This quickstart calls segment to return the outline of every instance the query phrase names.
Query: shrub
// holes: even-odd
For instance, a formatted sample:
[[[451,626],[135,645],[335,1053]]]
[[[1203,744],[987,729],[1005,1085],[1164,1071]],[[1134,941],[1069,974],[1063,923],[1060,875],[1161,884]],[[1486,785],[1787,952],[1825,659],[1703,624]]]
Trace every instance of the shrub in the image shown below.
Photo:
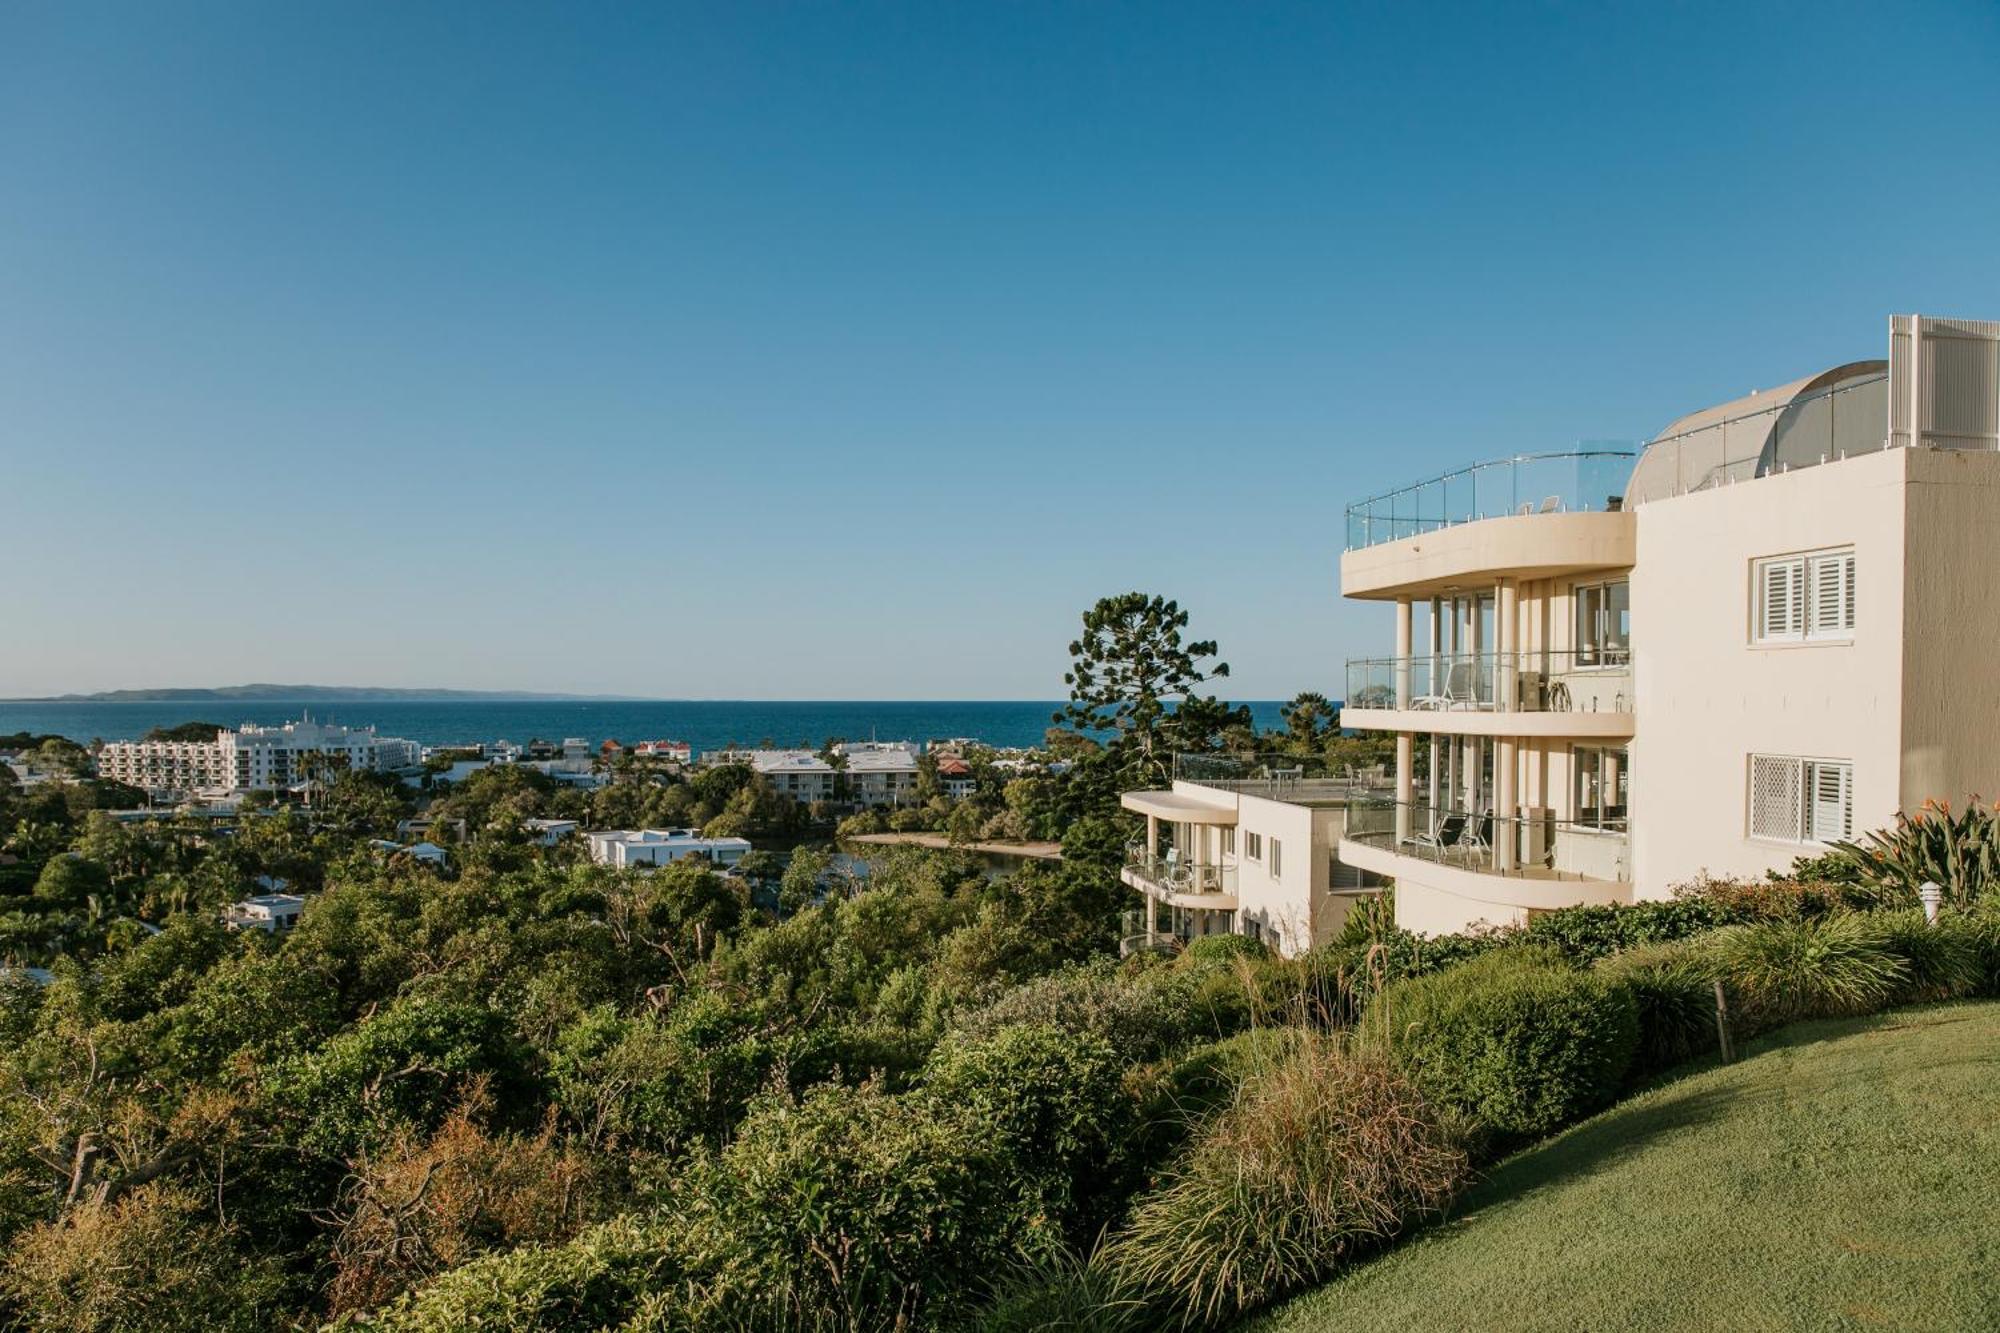
[[[1736,1001],[1738,1021],[1748,1030],[1760,1030],[1803,1019],[1867,1013],[1887,1005],[1906,982],[1910,966],[1885,946],[1880,928],[1861,914],[1844,913],[1820,919],[1774,921],[1728,927],[1707,936],[1702,952]]]
[[[1170,969],[1160,968],[1135,976],[1105,964],[1078,966],[1035,979],[1010,991],[983,1008],[960,1013],[956,1020],[956,1030],[970,1037],[989,1035],[1011,1025],[1050,1025],[1074,1034],[1097,1036],[1135,1062],[1151,1061],[1196,1039],[1197,1028]]]
[[[343,1321],[335,1327],[346,1330],[370,1329],[393,1333],[451,1333],[474,1328],[486,1333],[591,1333],[623,1323],[638,1305],[640,1290],[664,1285],[677,1274],[659,1237],[628,1218],[590,1230],[567,1244],[541,1247],[528,1246],[479,1258],[446,1272],[370,1317]]]
[[[491,1089],[494,1106],[504,1113],[539,1103],[526,1069],[527,1054],[502,1015],[480,1006],[437,1000],[403,1000],[276,1071],[269,1091],[273,1106],[296,1118],[300,1145],[336,1160],[382,1143],[398,1130],[433,1131],[476,1085]]]
[[[1233,1102],[1241,1086],[1274,1066],[1314,1035],[1298,1027],[1279,1026],[1258,1028],[1194,1048],[1181,1057],[1161,1061],[1127,1078],[1138,1103],[1138,1130],[1131,1153],[1139,1163],[1159,1163],[1175,1152],[1202,1123]]]
[[[798,1103],[772,1101],[751,1112],[703,1189],[712,1203],[715,1234],[731,1253],[736,1301],[745,1320],[761,1327],[832,1315],[840,1326],[872,1330],[904,1322],[921,1328],[948,1321],[978,1284],[1009,1256],[1005,1233],[1011,1212],[1004,1186],[1010,1162],[959,1117],[941,1114],[927,1101],[890,1096],[873,1087],[835,1086],[817,1088]]]
[[[1956,815],[1947,803],[1928,800],[1915,815],[1898,814],[1892,829],[1867,832],[1862,842],[1836,842],[1833,854],[1855,865],[1854,881],[1886,886],[1901,903],[1913,902],[1922,882],[1939,883],[1950,906],[1967,908],[2000,890],[2000,814],[1974,798]]]
[[[1631,1074],[1642,1075],[1673,1067],[1715,1048],[1717,1037],[1713,977],[1696,944],[1684,941],[1639,946],[1599,961],[1597,972],[1627,990],[1635,1001],[1640,1039]]]
[[[1323,1277],[1338,1265],[1444,1207],[1469,1175],[1469,1160],[1456,1124],[1383,1060],[1346,1054],[1320,1038],[1242,1088],[1233,1104],[1209,1126],[1163,1188],[1138,1202],[1127,1228],[1112,1240],[1104,1257],[1121,1283],[1148,1296],[1189,1324],[1219,1322]]]
[[[1078,1242],[1094,1234],[1121,1200],[1129,1182],[1126,1158],[1134,1107],[1121,1085],[1122,1063],[1111,1046],[1099,1038],[1073,1035],[1051,1026],[1009,1027],[983,1039],[951,1038],[934,1053],[923,1075],[926,1095],[940,1108],[962,1116],[974,1138],[1011,1158],[1008,1172],[1029,1225],[1052,1223]]]
[[[1978,969],[1973,991],[1975,995],[1989,998],[2000,997],[2000,912],[1988,909],[1955,917],[1956,925],[1965,933],[1975,952]]]
[[[1946,912],[1935,925],[1927,924],[1920,908],[1904,911],[1874,913],[1869,919],[1883,947],[1905,964],[1905,974],[1889,1003],[1917,1003],[1941,1001],[1973,994],[1980,988],[1983,978],[1980,940],[1968,917]]]
[[[1069,1250],[1014,1269],[996,1283],[988,1305],[967,1323],[968,1333],[1138,1333],[1145,1324],[1144,1305],[1123,1291],[1109,1265],[1088,1262]]]
[[[1717,900],[1698,896],[1626,905],[1593,905],[1564,908],[1536,918],[1512,938],[1519,941],[1552,945],[1573,961],[1586,963],[1639,946],[1689,938],[1741,918],[1741,913]]]
[[[1630,990],[1592,973],[1575,971],[1543,950],[1520,948],[1499,951],[1450,971],[1402,982],[1387,989],[1370,1010],[1371,1029],[1388,1043],[1396,1060],[1430,1099],[1470,1115],[1503,1138],[1540,1136],[1610,1101],[1630,1065],[1639,1040],[1637,1005]]]
[[[206,1199],[198,1193],[155,1182],[110,1203],[88,1203],[72,1209],[61,1221],[39,1224],[16,1237],[0,1270],[0,1310],[18,1311],[22,1327],[61,1333],[150,1333],[154,1331],[257,1330],[273,1326],[279,1315],[280,1277],[268,1260],[249,1260],[235,1247],[233,1230],[216,1224]]]
[[[1210,964],[1227,963],[1237,959],[1262,960],[1271,957],[1270,950],[1259,941],[1237,934],[1220,934],[1201,937],[1190,941],[1181,957],[1189,964]]]

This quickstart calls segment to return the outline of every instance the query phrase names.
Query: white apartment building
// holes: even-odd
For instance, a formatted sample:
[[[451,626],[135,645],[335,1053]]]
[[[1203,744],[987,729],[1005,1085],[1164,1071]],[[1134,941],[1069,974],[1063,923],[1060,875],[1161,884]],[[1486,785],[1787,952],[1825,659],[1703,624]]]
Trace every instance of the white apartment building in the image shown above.
[[[181,794],[286,788],[305,778],[307,757],[322,756],[332,768],[390,772],[416,766],[422,749],[413,741],[377,735],[373,727],[357,729],[305,720],[276,726],[245,724],[236,731],[219,730],[213,742],[122,741],[106,743],[96,756],[99,775],[159,793]]]
[[[689,857],[702,858],[722,867],[733,866],[752,850],[751,842],[739,837],[706,838],[694,829],[592,831],[586,834],[592,861],[621,868],[664,865]]]
[[[1145,817],[1145,836],[1130,847],[1120,877],[1144,897],[1144,912],[1127,933],[1128,947],[1228,933],[1248,935],[1290,956],[1330,939],[1359,901],[1380,891],[1377,878],[1342,861],[1337,851],[1355,805],[1368,799],[1371,779],[1366,774],[1334,774],[1295,755],[1244,757],[1178,756],[1170,788],[1124,793],[1122,806]]]
[[[1357,774],[1340,783],[1272,763],[1219,778],[1181,764],[1170,790],[1127,793],[1123,804],[1148,819],[1124,878],[1146,896],[1147,934],[1257,933],[1288,953],[1325,938],[1353,900],[1355,878],[1394,882],[1398,924],[1424,934],[1517,924],[1561,906],[1661,899],[1702,874],[1756,878],[1925,805],[2000,792],[2000,585],[1990,566],[2000,542],[2000,323],[1893,316],[1887,358],[1844,365],[1679,418],[1641,449],[1597,446],[1476,465],[1350,506],[1342,594],[1394,607],[1394,651],[1349,663],[1342,726],[1395,735],[1397,762],[1385,792]]]
[[[1638,452],[1596,447],[1479,465],[1350,507],[1342,593],[1395,607],[1395,648],[1387,657],[1351,662],[1343,725],[1397,736],[1395,797],[1355,811],[1337,849],[1340,859],[1394,880],[1399,923],[1425,933],[1516,923],[1563,905],[1660,899],[1702,874],[1755,878],[1925,804],[2000,791],[2000,714],[1991,697],[2000,661],[2000,591],[1989,569],[2000,530],[2000,323],[1892,317],[1888,358],[1848,364],[1679,418]]]
[[[847,742],[834,747],[843,764],[839,768],[810,749],[761,749],[706,752],[704,763],[744,763],[769,781],[775,791],[799,803],[839,802],[874,808],[897,807],[913,803],[919,770],[919,749],[913,742]]]

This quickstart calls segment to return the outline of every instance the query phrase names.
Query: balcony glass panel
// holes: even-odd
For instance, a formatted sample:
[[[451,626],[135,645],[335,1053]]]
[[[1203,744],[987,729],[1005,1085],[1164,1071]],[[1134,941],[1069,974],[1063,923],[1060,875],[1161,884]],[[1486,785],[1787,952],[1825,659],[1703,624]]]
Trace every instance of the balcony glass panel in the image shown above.
[[[1600,512],[1619,509],[1636,454],[1632,448],[1616,443],[1589,444],[1572,451],[1527,455],[1477,464],[1351,505],[1347,510],[1347,549],[1354,550],[1487,518],[1529,513]]]
[[[1633,684],[1629,650],[1621,645],[1604,645],[1583,653],[1564,651],[1527,651],[1516,653],[1442,654],[1405,658],[1351,659],[1347,664],[1347,688],[1342,705],[1354,709],[1393,709],[1400,706],[1419,711],[1482,711],[1632,713]],[[1407,673],[1407,694],[1401,693],[1403,674]]]
[[[1622,882],[1629,880],[1629,842],[1624,827],[1593,827],[1546,815],[1518,816],[1511,819],[1419,801],[1368,800],[1350,806],[1344,837],[1348,840],[1472,872],[1536,879]]]

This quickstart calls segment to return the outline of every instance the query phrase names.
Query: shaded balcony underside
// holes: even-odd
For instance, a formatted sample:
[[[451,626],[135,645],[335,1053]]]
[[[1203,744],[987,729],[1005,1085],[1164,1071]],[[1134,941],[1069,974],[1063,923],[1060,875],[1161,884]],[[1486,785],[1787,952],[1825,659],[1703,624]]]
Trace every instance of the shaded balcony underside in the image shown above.
[[[1629,739],[1635,735],[1635,718],[1631,713],[1454,711],[1419,709],[1342,709],[1341,726],[1357,730],[1524,738],[1580,738]]]

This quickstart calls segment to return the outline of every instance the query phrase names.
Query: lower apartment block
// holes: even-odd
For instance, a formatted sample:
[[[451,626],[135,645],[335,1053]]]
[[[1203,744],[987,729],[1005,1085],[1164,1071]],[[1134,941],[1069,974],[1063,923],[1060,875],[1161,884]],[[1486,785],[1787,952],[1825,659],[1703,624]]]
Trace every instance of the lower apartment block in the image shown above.
[[[1145,834],[1129,848],[1121,878],[1144,897],[1144,907],[1128,922],[1127,949],[1229,933],[1246,935],[1289,955],[1329,940],[1360,900],[1379,892],[1379,880],[1340,861],[1337,851],[1353,805],[1366,794],[1367,775],[1308,776],[1314,766],[1292,755],[1242,760],[1183,755],[1170,788],[1124,793],[1122,805],[1145,819]]]

